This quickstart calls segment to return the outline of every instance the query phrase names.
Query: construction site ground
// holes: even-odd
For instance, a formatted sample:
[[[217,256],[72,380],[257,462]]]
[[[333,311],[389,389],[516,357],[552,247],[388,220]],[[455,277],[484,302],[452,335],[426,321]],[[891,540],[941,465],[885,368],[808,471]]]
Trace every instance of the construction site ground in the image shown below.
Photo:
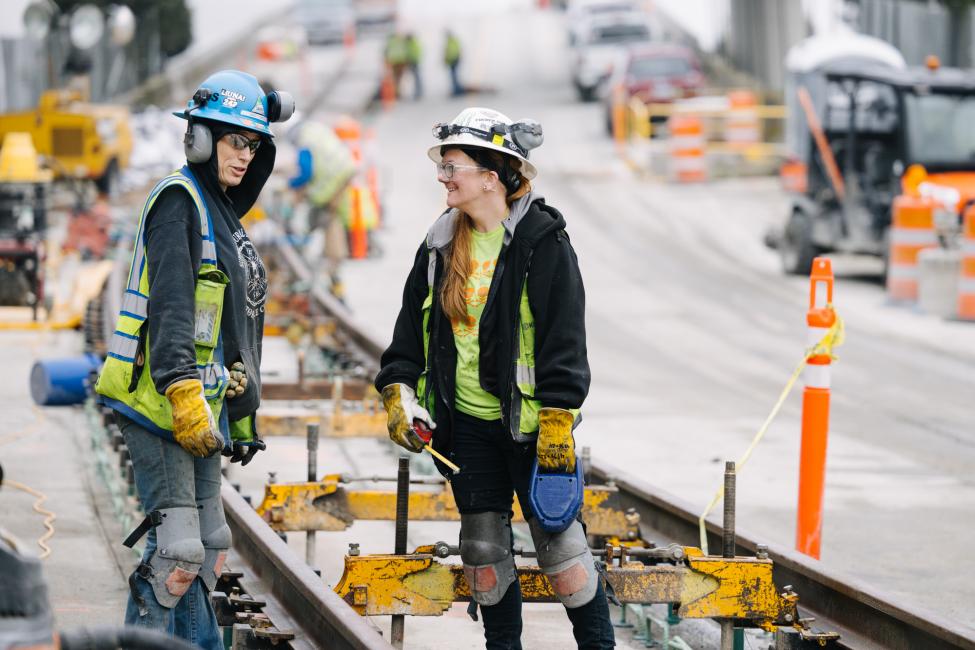
[[[427,228],[444,208],[444,193],[426,156],[431,126],[470,105],[493,106],[514,118],[531,117],[545,125],[545,144],[531,156],[539,171],[535,189],[565,215],[587,289],[587,334],[593,383],[576,440],[596,457],[656,484],[703,511],[721,482],[724,461],[740,457],[805,351],[808,279],[782,276],[775,253],[761,243],[767,227],[781,222],[789,203],[774,177],[735,179],[681,186],[636,176],[605,135],[601,104],[577,104],[569,79],[562,13],[532,10],[533,3],[512,0],[504,10],[485,0],[463,3],[470,20],[452,25],[465,46],[462,74],[465,82],[494,92],[449,99],[447,72],[440,62],[446,0],[401,2],[400,12],[425,45],[423,98],[365,118],[376,133],[375,158],[384,179],[385,220],[375,238],[377,256],[343,265],[347,302],[359,322],[380,340],[389,340],[404,281]],[[835,307],[846,323],[846,343],[836,350],[821,562],[899,597],[907,609],[923,608],[971,626],[973,591],[967,541],[975,504],[975,438],[971,425],[975,326],[936,318],[886,301],[877,260],[837,256]],[[120,545],[123,529],[111,515],[111,498],[93,475],[85,414],[80,408],[33,408],[26,383],[34,359],[80,352],[79,333],[3,331],[0,342],[6,352],[0,456],[7,477],[44,492],[58,520],[45,570],[59,627],[120,622],[134,557]],[[794,533],[799,450],[800,383],[737,480],[738,525],[780,544],[791,545]],[[232,466],[227,477],[257,504],[270,471],[280,482],[305,480],[305,439],[271,438],[269,448],[247,467]],[[319,472],[394,475],[396,451],[385,441],[321,439]],[[392,551],[393,522],[359,522],[343,533],[319,533],[316,562],[328,584],[337,582],[348,543],[358,542],[363,553]],[[456,605],[441,618],[407,620],[406,648],[481,648],[480,625],[470,622],[464,605]],[[559,605],[530,605],[524,647],[571,647],[571,632]],[[28,544],[43,532],[41,515],[31,512],[32,497],[6,487],[0,494],[0,523]],[[362,74],[345,74],[347,88],[322,97],[307,110],[355,110],[375,85]],[[457,540],[458,525],[426,523],[410,527],[409,545]],[[321,79],[341,80],[340,67],[356,69],[340,48],[322,48]],[[291,368],[294,361],[279,341],[268,341],[266,367]],[[295,68],[264,70],[280,88],[300,81]],[[365,41],[354,65],[377,66],[378,43]],[[698,627],[681,630],[694,647],[709,647]],[[303,558],[304,533],[291,533],[288,544]],[[638,647],[626,631],[619,632],[619,648]],[[503,37],[510,47],[493,47]]]

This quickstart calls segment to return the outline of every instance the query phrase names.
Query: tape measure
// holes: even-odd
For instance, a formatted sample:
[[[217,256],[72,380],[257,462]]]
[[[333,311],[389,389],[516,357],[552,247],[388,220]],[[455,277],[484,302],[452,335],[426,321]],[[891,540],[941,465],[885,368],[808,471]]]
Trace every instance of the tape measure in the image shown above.
[[[549,533],[558,533],[566,530],[577,517],[583,505],[584,489],[583,463],[577,460],[574,473],[556,473],[540,472],[537,459],[534,459],[529,488],[529,503],[532,511],[543,530]]]

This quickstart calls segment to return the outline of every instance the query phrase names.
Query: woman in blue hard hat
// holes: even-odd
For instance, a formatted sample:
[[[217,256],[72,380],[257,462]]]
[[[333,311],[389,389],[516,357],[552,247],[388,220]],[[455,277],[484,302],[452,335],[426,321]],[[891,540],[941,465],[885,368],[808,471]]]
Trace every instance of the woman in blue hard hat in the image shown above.
[[[260,361],[267,282],[265,268],[240,221],[256,200],[273,168],[275,153],[269,122],[285,120],[293,113],[293,101],[288,93],[265,93],[252,75],[229,69],[206,78],[184,110],[174,114],[188,121],[184,143],[187,165],[158,182],[146,200],[141,216],[126,288],[108,356],[95,388],[102,403],[114,409],[134,466],[136,485],[146,518],[124,543],[130,547],[149,533],[142,562],[129,579],[130,597],[125,618],[127,624],[163,629],[207,649],[224,647],[208,596],[217,581],[232,538],[220,503],[220,452],[245,465],[263,446],[253,426],[260,399]]]
[[[521,594],[512,552],[511,507],[515,492],[531,529],[539,564],[566,609],[579,648],[602,649],[615,647],[606,599],[581,521],[570,518],[553,528],[533,511],[529,488],[534,461],[541,472],[573,473],[576,468],[573,428],[590,383],[585,336],[583,283],[562,215],[530,187],[537,170],[528,158],[530,150],[542,144],[542,126],[529,120],[515,122],[494,110],[468,107],[450,123],[434,127],[435,144],[427,152],[437,166],[437,178],[446,190],[447,210],[436,220],[419,249],[403,295],[403,303],[374,385],[382,392],[391,440],[416,453],[423,447],[414,427],[420,420],[433,430],[433,447],[461,467],[455,475],[439,462],[437,467],[449,477],[461,519],[460,553],[473,598],[472,615],[481,606],[487,649],[521,648]]]

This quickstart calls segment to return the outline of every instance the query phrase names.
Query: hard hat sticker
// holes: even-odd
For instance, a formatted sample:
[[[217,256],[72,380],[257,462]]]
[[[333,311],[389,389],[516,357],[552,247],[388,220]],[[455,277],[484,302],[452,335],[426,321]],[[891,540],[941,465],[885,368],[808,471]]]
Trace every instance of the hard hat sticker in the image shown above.
[[[238,103],[245,101],[246,97],[242,94],[233,90],[221,89],[220,95],[224,97],[222,105],[229,108],[235,108]]]
[[[251,112],[264,117],[266,114],[262,103],[259,98],[255,103],[251,110]]]

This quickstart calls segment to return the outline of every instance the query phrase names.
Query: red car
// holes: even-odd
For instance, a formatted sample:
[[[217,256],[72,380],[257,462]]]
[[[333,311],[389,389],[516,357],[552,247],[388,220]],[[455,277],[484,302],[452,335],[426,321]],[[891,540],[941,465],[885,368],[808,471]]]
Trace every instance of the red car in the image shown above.
[[[628,49],[614,65],[604,100],[607,133],[612,133],[612,105],[616,87],[622,86],[626,102],[635,96],[645,103],[668,103],[680,99],[696,96],[703,87],[705,81],[698,58],[692,50],[680,45],[661,43],[634,46]],[[652,116],[652,122],[662,122],[667,119],[663,116]]]

